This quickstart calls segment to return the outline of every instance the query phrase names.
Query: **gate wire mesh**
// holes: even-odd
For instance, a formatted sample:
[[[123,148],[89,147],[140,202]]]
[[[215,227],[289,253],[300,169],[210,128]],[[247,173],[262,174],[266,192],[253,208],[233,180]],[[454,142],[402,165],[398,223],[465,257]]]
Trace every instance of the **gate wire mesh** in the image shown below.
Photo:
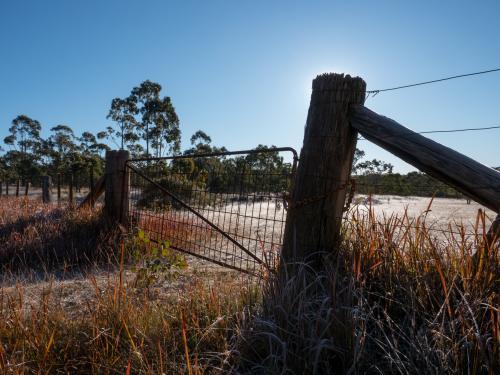
[[[297,161],[297,153],[291,148],[266,148],[256,150],[129,160],[126,167],[129,174],[129,200],[128,215],[130,224],[133,228],[143,230],[153,242],[169,241],[171,248],[242,272],[257,275],[265,269],[274,269],[281,249],[286,216],[285,200],[291,187]]]

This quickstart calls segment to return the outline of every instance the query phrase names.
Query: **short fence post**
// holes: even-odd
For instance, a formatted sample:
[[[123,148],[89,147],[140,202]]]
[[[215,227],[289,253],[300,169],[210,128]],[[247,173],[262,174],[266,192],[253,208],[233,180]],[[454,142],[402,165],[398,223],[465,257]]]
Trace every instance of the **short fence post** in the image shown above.
[[[29,193],[30,182],[31,181],[27,180],[25,182],[25,194],[23,194],[27,197]]]
[[[51,180],[50,176],[43,176],[42,179],[42,201],[45,203],[50,203],[51,201],[51,191],[50,193],[51,187]]]
[[[75,189],[76,192],[79,193],[81,192],[81,187],[80,180],[77,176],[77,178],[74,177],[74,173],[73,172],[72,176]],[[78,172],[81,172],[81,170],[78,170]]]
[[[94,179],[93,170],[93,166],[91,166],[89,172],[89,192],[93,197],[94,189]]]
[[[7,179],[6,184],[6,186],[5,191],[7,197],[9,194],[9,183]]]
[[[321,261],[321,257],[310,256],[314,253],[325,252],[333,252],[339,243],[343,212],[357,139],[357,133],[350,125],[348,119],[348,111],[350,104],[364,104],[366,84],[361,78],[340,74],[322,74],[313,79],[311,99],[300,158],[289,206],[284,236],[283,259],[285,263],[310,260],[317,264]]]
[[[126,226],[128,219],[128,210],[129,206],[128,195],[130,174],[126,169],[126,162],[129,158],[129,152],[125,150],[112,150],[106,152],[105,179],[105,211],[109,218]]]
[[[20,185],[20,179],[17,179],[16,182],[16,197],[19,197]]]
[[[73,194],[74,176],[72,172],[70,175],[69,183],[69,187],[68,200],[70,206],[73,205],[73,198],[74,194]]]
[[[61,199],[61,175],[59,172],[57,175],[57,195],[58,203]]]

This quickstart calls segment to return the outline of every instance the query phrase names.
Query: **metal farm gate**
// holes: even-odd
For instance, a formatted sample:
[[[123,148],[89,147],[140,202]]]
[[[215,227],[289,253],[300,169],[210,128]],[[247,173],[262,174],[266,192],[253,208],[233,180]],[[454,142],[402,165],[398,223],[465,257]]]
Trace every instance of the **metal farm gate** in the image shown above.
[[[292,183],[298,158],[295,150],[291,148],[264,148],[249,151],[223,152],[155,158],[133,159],[127,161],[125,174],[129,206],[125,210],[130,227],[144,231],[153,242],[169,241],[171,248],[214,263],[246,273],[257,275],[264,269],[273,269],[281,250],[283,234],[286,218],[286,202]]]

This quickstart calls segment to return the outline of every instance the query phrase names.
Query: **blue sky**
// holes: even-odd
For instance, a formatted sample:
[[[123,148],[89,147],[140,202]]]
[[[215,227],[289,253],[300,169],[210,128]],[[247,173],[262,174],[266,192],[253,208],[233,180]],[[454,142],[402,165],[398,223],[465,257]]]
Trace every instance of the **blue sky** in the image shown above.
[[[223,1],[43,1],[3,0],[0,4],[0,138],[4,137],[13,118],[22,113],[41,121],[46,136],[50,127],[62,123],[72,126],[76,132],[89,131],[97,132],[110,124],[106,116],[112,98],[128,96],[131,88],[146,79],[159,82],[164,88],[164,94],[171,96],[181,121],[184,147],[195,130],[202,129],[212,136],[214,143],[235,150],[253,147],[260,143],[300,148],[310,95],[311,80],[320,72],[342,72],[361,76],[367,81],[368,89],[377,89],[452,75],[500,67],[500,2],[496,1]],[[500,73],[485,75],[381,94],[367,100],[366,106],[417,131],[500,125]],[[489,166],[500,166],[500,130],[429,136]],[[366,141],[358,144],[371,157],[392,162],[401,173],[412,169],[405,163]]]

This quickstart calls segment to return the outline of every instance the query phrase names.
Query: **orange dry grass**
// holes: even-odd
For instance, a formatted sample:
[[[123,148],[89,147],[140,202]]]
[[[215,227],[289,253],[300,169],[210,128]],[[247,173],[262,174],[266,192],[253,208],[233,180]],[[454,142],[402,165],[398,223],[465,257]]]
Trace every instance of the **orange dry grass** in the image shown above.
[[[205,281],[194,277],[178,282],[185,288],[170,291],[159,298],[151,293],[151,288],[136,288],[126,269],[126,246],[113,246],[113,231],[106,230],[98,212],[67,210],[30,201],[3,198],[0,204],[0,235],[4,245],[0,251],[4,276],[3,285],[0,290],[0,373],[25,374],[79,373],[136,374],[182,373],[187,369],[196,374],[222,366],[229,353],[229,344],[241,311],[254,293],[252,289],[244,287],[234,288],[234,283],[226,279],[212,281],[210,286],[205,286]],[[114,267],[103,276],[102,271],[92,273],[93,268],[87,268],[87,278],[59,272],[72,265],[80,270],[97,262],[105,249],[118,256],[105,257]],[[8,279],[4,273],[19,275],[43,268],[47,282],[32,283],[23,278]],[[75,304],[72,298],[75,293],[81,298]]]
[[[273,277],[265,288],[262,313],[250,322],[240,342],[239,366],[243,372],[258,371],[263,368],[270,373],[306,372],[327,373],[442,374],[498,374],[500,360],[500,322],[498,281],[500,277],[499,258],[499,242],[488,244],[486,240],[486,219],[480,212],[473,233],[469,235],[461,225],[449,228],[452,233],[433,232],[425,222],[425,215],[415,219],[394,216],[378,219],[372,211],[366,214],[354,211],[345,223],[345,242],[336,254],[324,254],[321,269],[315,269],[304,263],[292,277]]]
[[[55,272],[63,272],[78,271],[85,267],[113,260],[117,231],[109,228],[101,217],[99,210],[78,210],[66,207],[62,208],[55,205],[49,205],[23,198],[8,198],[2,197],[0,201],[0,242],[2,246],[0,250],[0,268],[3,280],[21,273],[25,274],[30,273],[39,277]]]
[[[198,218],[183,212],[164,211],[159,214],[147,211],[141,211],[138,227],[150,234],[156,240],[170,240],[181,239],[184,241],[189,241],[195,238],[202,238],[209,237],[213,234],[212,229],[207,223]]]
[[[27,298],[21,285],[10,294],[0,293],[0,373],[25,374],[82,373],[124,374],[127,370],[132,374],[184,373],[189,368],[196,374],[221,367],[229,352],[230,340],[239,319],[239,313],[246,304],[246,291],[240,288],[232,289],[225,283],[219,283],[207,288],[201,282],[193,280],[183,290],[171,295],[168,301],[161,303],[151,299],[146,290],[135,289],[121,281],[120,275],[115,275],[103,286],[91,277],[88,282],[94,286],[94,291],[81,301],[77,314],[64,309],[60,302],[59,293],[55,287],[47,287],[36,300]]]

